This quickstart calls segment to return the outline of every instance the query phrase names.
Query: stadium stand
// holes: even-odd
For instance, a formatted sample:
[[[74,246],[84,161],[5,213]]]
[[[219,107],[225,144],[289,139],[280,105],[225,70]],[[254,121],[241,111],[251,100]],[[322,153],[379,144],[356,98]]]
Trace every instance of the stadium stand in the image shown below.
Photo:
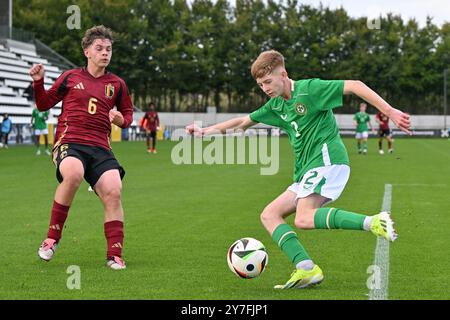
[[[28,72],[29,68],[36,63],[41,63],[45,66],[46,72],[44,83],[47,90],[63,71],[59,67],[54,65],[45,58],[38,55],[34,44],[7,39],[0,44],[0,114],[8,113],[13,123],[17,125],[29,124],[33,107],[32,97],[27,91],[32,82]],[[56,117],[61,113],[61,103],[51,110],[49,123],[56,123]]]

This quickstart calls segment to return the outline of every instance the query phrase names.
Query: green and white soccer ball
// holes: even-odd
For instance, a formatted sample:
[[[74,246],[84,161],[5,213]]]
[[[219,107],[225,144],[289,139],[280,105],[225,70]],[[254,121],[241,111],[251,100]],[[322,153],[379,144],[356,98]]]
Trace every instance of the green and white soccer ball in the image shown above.
[[[246,237],[248,238],[243,238],[236,241],[228,248],[227,259],[230,270],[240,278],[247,279],[258,277],[266,268],[268,261],[268,255],[265,246],[259,241],[253,238]]]

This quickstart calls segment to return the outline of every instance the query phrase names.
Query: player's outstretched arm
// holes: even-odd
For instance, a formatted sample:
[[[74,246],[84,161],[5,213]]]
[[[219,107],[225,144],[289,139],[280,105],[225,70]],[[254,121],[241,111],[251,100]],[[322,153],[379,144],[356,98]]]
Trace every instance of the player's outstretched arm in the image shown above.
[[[186,126],[186,130],[189,134],[193,134],[195,136],[202,136],[210,134],[226,133],[229,130],[238,131],[236,130],[241,130],[245,131],[248,128],[256,124],[256,123],[251,120],[249,115],[244,116],[236,118],[225,121],[206,128],[202,128],[195,124],[193,124]]]
[[[410,125],[411,127],[410,119],[409,115],[399,110],[392,107],[382,98],[374,91],[361,81],[357,80],[345,80],[344,85],[344,94],[354,94],[358,96],[367,102],[374,106],[380,111],[389,117],[399,129],[400,129],[411,136]]]

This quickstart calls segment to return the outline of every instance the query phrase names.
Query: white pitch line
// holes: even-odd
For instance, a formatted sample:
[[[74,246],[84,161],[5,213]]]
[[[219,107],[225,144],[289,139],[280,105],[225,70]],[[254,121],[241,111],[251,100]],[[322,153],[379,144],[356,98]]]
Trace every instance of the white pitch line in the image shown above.
[[[389,241],[381,237],[378,237],[375,252],[375,259],[373,264],[377,270],[376,275],[380,278],[376,281],[376,285],[371,288],[369,294],[369,300],[388,300],[389,272]],[[386,184],[385,187],[384,197],[383,198],[382,211],[391,211],[392,193],[392,184]]]
[[[445,187],[448,185],[446,184],[429,184],[415,183],[411,183],[409,184],[391,184],[394,186],[411,187]]]

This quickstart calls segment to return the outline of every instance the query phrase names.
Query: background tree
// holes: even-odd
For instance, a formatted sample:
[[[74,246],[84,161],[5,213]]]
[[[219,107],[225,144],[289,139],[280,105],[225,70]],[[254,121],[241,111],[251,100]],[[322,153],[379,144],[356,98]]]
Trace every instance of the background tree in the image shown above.
[[[344,8],[331,9],[322,5],[315,7],[302,4],[297,0],[236,0],[233,7],[227,0],[81,0],[74,2],[67,0],[14,0],[14,27],[34,33],[37,38],[77,65],[85,65],[85,60],[80,45],[81,38],[85,30],[95,24],[103,24],[113,29],[116,35],[111,70],[125,79],[129,85],[136,105],[145,109],[149,101],[154,101],[161,111],[205,111],[208,106],[216,106],[219,112],[250,112],[268,100],[256,85],[250,74],[250,65],[262,51],[273,48],[284,54],[290,78],[297,79],[316,77],[326,79],[361,79],[393,104],[413,114],[443,114],[442,88],[443,70],[450,67],[450,23],[437,27],[430,17],[422,28],[415,20],[404,21],[400,16],[390,14],[380,17],[380,29],[370,29],[367,25],[367,17],[350,18]],[[77,4],[81,11],[81,29],[69,30],[66,26],[67,6]],[[336,112],[354,112],[360,100],[347,96],[343,108],[338,108]]]

